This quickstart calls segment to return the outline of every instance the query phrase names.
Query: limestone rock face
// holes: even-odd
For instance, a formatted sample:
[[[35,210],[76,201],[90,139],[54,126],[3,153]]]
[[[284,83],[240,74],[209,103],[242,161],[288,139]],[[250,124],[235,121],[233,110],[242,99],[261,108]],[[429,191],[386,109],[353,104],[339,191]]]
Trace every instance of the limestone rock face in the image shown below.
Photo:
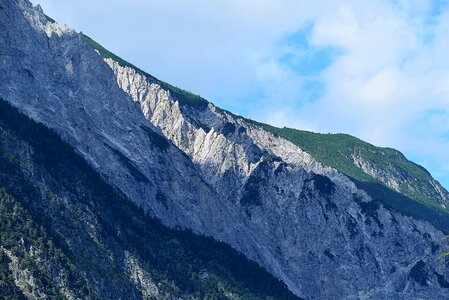
[[[315,296],[359,298],[396,297],[400,295],[416,295],[421,288],[408,276],[415,263],[406,262],[423,241],[419,233],[405,255],[401,249],[407,243],[403,230],[412,232],[417,224],[431,227],[386,209],[359,189],[346,177],[332,168],[321,165],[310,155],[287,140],[272,135],[253,123],[222,110],[209,103],[207,107],[200,109],[183,106],[156,82],[131,68],[122,66],[111,59],[105,59],[109,66],[114,70],[119,86],[139,104],[146,118],[156,126],[201,168],[208,183],[216,188],[223,199],[233,200],[236,206],[240,206],[240,216],[253,236],[263,236],[254,241],[257,249],[246,249],[247,245],[226,240],[232,245],[265,266],[285,282],[299,295],[313,298]],[[441,241],[431,241],[427,252],[430,257],[435,255]],[[369,286],[355,293],[349,290],[364,285]],[[409,223],[409,229],[395,227]],[[446,289],[435,286],[443,295]],[[382,282],[390,282],[387,289]],[[422,234],[426,235],[427,229],[423,229]],[[439,272],[443,274],[445,269],[441,268]],[[320,291],[323,285],[328,287]]]
[[[426,198],[433,199],[434,202],[444,208],[446,208],[449,202],[449,195],[448,191],[441,187],[439,183],[430,176],[420,177],[412,176],[405,171],[396,167],[392,164],[388,163],[383,168],[378,166],[375,162],[364,159],[362,155],[356,151],[353,151],[351,158],[354,164],[358,167],[365,173],[382,182],[389,187],[397,192],[409,195],[425,195]],[[398,154],[401,161],[406,161],[402,154]],[[381,155],[385,155],[383,152]],[[425,169],[424,172],[428,172]]]
[[[32,118],[52,128],[79,151],[85,158],[107,181],[168,226],[180,226],[225,242],[260,264],[282,281],[298,296],[311,299],[408,298],[412,297],[437,298],[449,297],[445,260],[437,259],[444,240],[444,234],[428,223],[408,217],[387,208],[361,190],[348,178],[336,170],[319,163],[309,154],[288,141],[265,131],[255,123],[227,112],[210,103],[200,106],[182,105],[172,93],[151,77],[109,59],[103,60],[98,53],[85,43],[81,34],[46,19],[39,7],[35,8],[26,0],[0,0],[0,95]],[[130,256],[127,260],[136,281],[144,273]],[[386,178],[393,189],[400,178]],[[371,172],[369,166],[355,159],[367,172]],[[148,290],[152,290],[152,283],[148,283]]]

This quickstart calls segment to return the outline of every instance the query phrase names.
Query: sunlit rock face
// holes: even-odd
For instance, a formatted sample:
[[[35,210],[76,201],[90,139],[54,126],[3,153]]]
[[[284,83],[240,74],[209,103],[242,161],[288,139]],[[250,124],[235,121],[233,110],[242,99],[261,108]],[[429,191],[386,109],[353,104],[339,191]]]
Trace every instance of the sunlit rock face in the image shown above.
[[[435,299],[449,297],[449,279],[444,260],[438,258],[444,239],[443,233],[426,222],[410,218],[387,208],[370,197],[343,174],[318,162],[309,154],[288,141],[265,131],[255,123],[229,113],[209,103],[196,106],[183,104],[165,87],[151,77],[110,59],[104,59],[85,42],[82,35],[64,26],[49,22],[39,7],[35,8],[26,0],[0,0],[0,95],[32,118],[52,128],[79,151],[85,158],[107,181],[168,226],[189,228],[198,233],[212,236],[227,243],[264,267],[287,285],[298,296],[313,299],[343,299],[376,298],[408,299],[412,296]],[[371,167],[355,157],[355,162],[368,172],[374,172]],[[393,189],[401,179],[387,177],[387,181]]]

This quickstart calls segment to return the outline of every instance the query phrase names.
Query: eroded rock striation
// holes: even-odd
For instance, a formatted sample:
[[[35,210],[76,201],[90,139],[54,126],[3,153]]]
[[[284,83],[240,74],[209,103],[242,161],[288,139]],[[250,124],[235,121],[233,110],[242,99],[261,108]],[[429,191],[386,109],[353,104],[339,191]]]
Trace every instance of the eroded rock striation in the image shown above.
[[[373,197],[339,170],[322,164],[310,154],[291,142],[266,130],[258,124],[221,109],[208,102],[187,103],[171,88],[148,74],[110,58],[103,58],[87,44],[83,35],[47,19],[39,7],[34,7],[26,0],[0,0],[0,95],[30,117],[50,127],[75,148],[105,180],[166,225],[191,229],[196,233],[211,236],[230,245],[264,267],[283,282],[298,296],[310,299],[408,298],[412,297],[441,298],[449,296],[445,260],[437,259],[444,242],[444,228],[438,228],[428,220],[415,218],[391,208]],[[403,178],[393,178],[375,170],[366,162],[354,155],[354,163],[370,175],[377,176],[396,191]],[[140,280],[144,273],[131,256],[125,261],[133,270],[132,280]],[[143,283],[148,291],[153,289],[153,282]],[[447,191],[437,191],[445,198]],[[443,200],[435,199],[437,205]]]

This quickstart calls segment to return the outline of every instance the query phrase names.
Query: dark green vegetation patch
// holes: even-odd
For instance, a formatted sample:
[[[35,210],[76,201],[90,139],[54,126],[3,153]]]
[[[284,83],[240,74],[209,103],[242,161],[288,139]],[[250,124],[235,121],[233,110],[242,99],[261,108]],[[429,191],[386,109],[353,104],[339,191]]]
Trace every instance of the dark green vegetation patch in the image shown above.
[[[27,299],[16,285],[15,283],[9,267],[11,261],[4,251],[0,249],[0,296],[3,299]],[[3,208],[3,195],[0,194],[1,208]],[[0,193],[4,193],[2,190]]]
[[[50,17],[46,15],[45,16],[48,21],[52,23],[56,23],[56,21]]]
[[[63,299],[65,298],[61,291],[63,284],[58,284],[55,280],[54,276],[62,276],[58,279],[63,281],[68,284],[70,289],[76,292],[78,297],[93,297],[92,291],[73,264],[63,252],[55,246],[53,239],[49,236],[44,227],[33,221],[31,214],[21,205],[22,204],[6,193],[5,189],[0,189],[0,214],[1,218],[0,227],[0,245],[12,254],[18,260],[19,268],[29,270],[33,275],[34,284],[41,289],[43,293],[52,299]],[[14,282],[8,266],[10,265],[11,261],[4,251],[0,249],[0,296],[10,295],[20,299],[23,295]],[[30,253],[32,250],[31,246],[36,250],[42,252],[40,259],[53,266],[49,268],[44,264],[38,264]],[[6,285],[6,290],[1,289],[1,285]]]
[[[167,299],[171,295],[177,297],[203,299],[226,299],[225,294],[232,293],[244,299],[297,299],[282,282],[275,279],[264,269],[227,245],[211,238],[196,235],[187,230],[173,230],[162,225],[105,182],[70,145],[62,141],[55,132],[23,115],[5,101],[0,100],[0,133],[3,138],[0,142],[0,209],[1,243],[16,255],[21,263],[41,280],[39,284],[46,293],[56,299],[64,292],[40,261],[23,251],[19,236],[23,237],[28,250],[31,246],[41,250],[40,258],[48,258],[51,263],[47,264],[52,271],[60,269],[69,283],[68,287],[79,292],[79,298],[117,299],[122,298],[142,298],[140,286],[133,283],[124,268],[127,253],[138,260],[139,265],[157,283],[161,299]],[[21,295],[12,283],[8,267],[8,259],[0,252],[0,275],[10,293]],[[10,154],[27,148],[31,150],[32,156]],[[31,163],[38,177],[33,177],[26,169]],[[15,143],[17,147],[7,148]]]

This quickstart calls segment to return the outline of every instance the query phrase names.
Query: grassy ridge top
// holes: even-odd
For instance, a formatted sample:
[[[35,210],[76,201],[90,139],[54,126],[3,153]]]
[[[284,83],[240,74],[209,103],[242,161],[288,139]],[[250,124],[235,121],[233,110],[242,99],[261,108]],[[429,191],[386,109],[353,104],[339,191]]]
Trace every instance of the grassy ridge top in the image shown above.
[[[355,178],[368,180],[372,177],[352,163],[351,156],[357,152],[364,159],[375,163],[380,167],[394,166],[401,169],[411,176],[419,178],[428,178],[431,176],[427,170],[421,166],[407,160],[403,154],[397,150],[390,148],[378,147],[353,136],[346,134],[325,134],[289,128],[278,128],[270,125],[259,123],[264,129],[277,135],[286,138],[303,149],[311,154],[316,158],[328,165],[333,166],[345,173],[350,174]]]
[[[445,191],[443,187],[431,177],[430,173],[423,167],[410,161],[400,152],[394,149],[378,147],[347,134],[323,134],[288,128],[279,128],[266,124],[256,123],[267,131],[290,141],[313,156],[317,160],[325,165],[333,167],[347,176],[360,188],[366,191],[374,200],[378,200],[386,206],[407,215],[428,221],[444,232],[449,232],[449,211],[438,204],[436,199],[441,197],[432,185],[432,181],[443,191]],[[361,159],[385,174],[397,174],[407,181],[398,184],[398,191],[388,187],[385,183],[366,173],[353,162],[354,155]]]
[[[428,221],[444,232],[449,232],[449,210],[441,207],[435,200],[441,196],[435,189],[432,182],[441,190],[447,192],[440,184],[436,182],[425,168],[406,159],[402,153],[394,149],[377,147],[357,138],[347,134],[323,134],[289,128],[279,128],[266,124],[244,119],[278,136],[285,138],[312,155],[315,159],[323,164],[334,168],[351,178],[359,188],[364,189],[373,199],[378,200],[388,207],[410,216]],[[97,50],[103,58],[111,58],[122,66],[127,66],[146,76],[166,89],[170,91],[180,104],[195,108],[204,108],[210,102],[199,96],[173,86],[154,77],[112,53],[87,36],[84,36],[87,43],[93,48]],[[383,182],[366,173],[354,163],[353,158],[354,154],[384,173],[395,171],[406,179],[405,183],[401,183],[396,191],[389,187]]]

